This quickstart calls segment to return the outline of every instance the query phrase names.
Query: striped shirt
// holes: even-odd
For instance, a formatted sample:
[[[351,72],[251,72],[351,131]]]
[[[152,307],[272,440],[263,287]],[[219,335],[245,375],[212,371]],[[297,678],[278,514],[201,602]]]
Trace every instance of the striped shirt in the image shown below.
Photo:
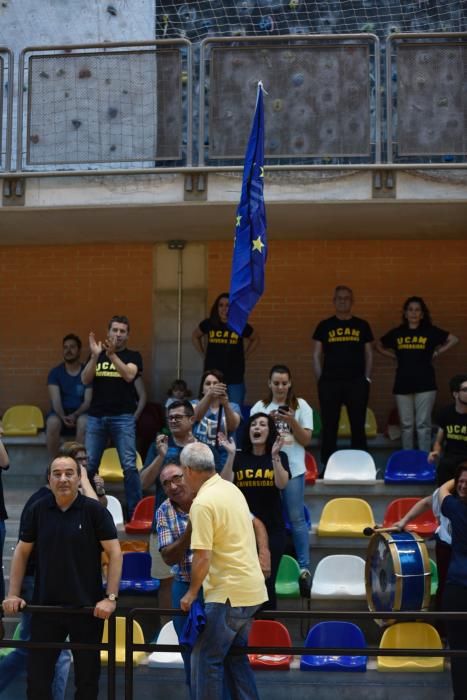
[[[161,550],[165,547],[174,543],[183,535],[187,527],[189,518],[189,514],[179,509],[170,499],[166,499],[156,511],[156,530],[158,538],[159,548]],[[192,550],[188,549],[180,562],[172,566],[171,570],[175,578],[181,581],[190,582],[191,578]]]

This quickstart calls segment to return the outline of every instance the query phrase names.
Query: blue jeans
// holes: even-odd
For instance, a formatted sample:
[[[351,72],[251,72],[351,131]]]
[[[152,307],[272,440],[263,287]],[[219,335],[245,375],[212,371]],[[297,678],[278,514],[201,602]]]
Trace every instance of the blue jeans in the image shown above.
[[[28,650],[25,648],[16,648],[5,657],[0,660],[0,694],[5,690],[15,677],[26,670],[28,658]],[[53,700],[64,700],[71,659],[71,654],[70,650],[62,650],[57,660],[55,667],[55,673],[52,685],[52,692]],[[22,613],[20,624],[20,640],[25,641],[30,640],[31,630],[31,614],[26,613]],[[27,601],[31,601],[34,584],[34,577],[28,576],[23,579],[22,595]]]
[[[135,430],[135,420],[133,414],[123,414],[116,416],[108,416],[102,417],[88,416],[85,441],[88,455],[88,471],[91,479],[97,473],[103,453],[107,445],[107,440],[110,435],[117,450],[124,475],[124,485],[129,518],[137,503],[142,497],[141,480],[136,465]]]
[[[237,384],[227,384],[227,390],[229,402],[233,402],[238,404],[239,406],[243,406],[246,390],[245,383],[244,382]]]
[[[200,635],[192,651],[191,660],[191,691],[193,700],[219,700],[223,694],[224,675],[233,700],[259,700],[254,676],[247,654],[237,655],[227,655],[232,645],[246,648],[253,616],[260,606],[233,607],[227,603],[205,603],[205,610],[207,621],[205,629]]]
[[[299,565],[301,569],[310,569],[309,534],[304,515],[304,498],[305,474],[289,479],[286,487],[282,492],[283,499],[287,510],[288,516],[292,529],[292,536]]]

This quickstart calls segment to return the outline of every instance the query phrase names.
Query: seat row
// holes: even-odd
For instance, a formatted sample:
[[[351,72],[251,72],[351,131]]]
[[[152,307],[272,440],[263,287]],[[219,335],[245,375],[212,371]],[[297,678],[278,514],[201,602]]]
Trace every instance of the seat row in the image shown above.
[[[304,646],[314,650],[322,648],[366,648],[367,644],[362,630],[353,623],[341,621],[326,621],[314,625],[308,633]],[[442,649],[442,643],[438,633],[434,627],[426,623],[408,622],[395,624],[385,630],[380,643],[380,649]],[[314,653],[300,656],[300,669],[306,671],[338,671],[363,672],[367,670],[368,657],[364,655],[322,655]],[[248,646],[285,647],[292,647],[291,637],[286,626],[278,621],[254,620],[248,639]],[[444,670],[444,657],[417,657],[377,656],[377,669],[381,671],[416,671],[439,672]],[[249,654],[250,663],[254,668],[271,670],[278,669],[289,670],[294,656],[286,653],[275,654],[269,652]],[[183,662],[180,652],[163,652],[155,651],[148,657],[148,667],[183,668]],[[162,629],[157,640],[157,644],[178,644],[178,639],[172,622],[168,622]]]

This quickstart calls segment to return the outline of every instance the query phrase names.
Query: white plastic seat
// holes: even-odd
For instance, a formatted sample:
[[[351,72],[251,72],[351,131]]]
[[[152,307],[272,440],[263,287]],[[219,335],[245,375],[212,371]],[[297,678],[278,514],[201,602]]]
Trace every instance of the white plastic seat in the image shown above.
[[[179,651],[171,652],[167,652],[155,651],[149,655],[147,665],[150,667],[177,668],[184,668],[183,659]],[[157,644],[179,645],[178,637],[173,624],[172,620],[162,627],[157,639]]]
[[[116,527],[123,526],[124,524],[124,520],[122,507],[120,501],[115,497],[110,495],[106,495],[107,501],[107,509],[113,517],[114,523]]]
[[[365,578],[365,562],[361,557],[353,555],[330,555],[321,560],[317,565],[313,579],[311,591],[311,598],[329,598],[342,599],[346,598],[357,599],[366,599]]]
[[[357,481],[376,481],[376,467],[372,457],[367,451],[350,449],[348,450],[340,450],[332,454],[328,461],[324,474],[324,481],[348,480]]]

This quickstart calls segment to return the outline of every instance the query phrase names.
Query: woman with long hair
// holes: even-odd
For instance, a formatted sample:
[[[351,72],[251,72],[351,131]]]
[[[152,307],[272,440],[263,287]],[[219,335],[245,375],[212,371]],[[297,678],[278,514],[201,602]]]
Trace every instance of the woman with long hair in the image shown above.
[[[229,293],[222,293],[215,300],[212,306],[209,317],[203,320],[195,329],[192,334],[192,341],[195,348],[204,359],[204,371],[214,367],[222,372],[227,389],[229,400],[242,406],[246,390],[244,381],[245,365],[245,358],[249,356],[258,345],[258,337],[252,326],[247,323],[241,336],[230,329],[227,324],[229,304]]]
[[[419,449],[430,453],[431,447],[431,432],[432,428],[431,417],[437,390],[433,360],[452,347],[458,342],[458,338],[449,332],[433,325],[428,307],[420,296],[411,296],[403,303],[402,324],[388,331],[376,344],[377,351],[395,361],[397,366],[393,390],[399,414],[401,426],[402,449],[414,449],[414,429],[416,430]]]
[[[276,609],[275,581],[281,558],[285,550],[286,542],[286,532],[282,509],[281,491],[286,487],[290,477],[290,472],[287,455],[281,451],[283,440],[278,434],[273,418],[263,412],[250,416],[245,427],[241,452],[237,452],[233,439],[228,440],[222,433],[219,437],[219,442],[228,451],[228,457],[221,475],[225,479],[231,481],[243,492],[252,514],[262,521],[267,531],[271,558],[271,573],[266,582],[269,600],[265,607]]]
[[[262,411],[273,418],[278,432],[283,441],[281,450],[287,455],[291,476],[283,492],[283,498],[292,530],[292,536],[297,557],[301,572],[299,581],[302,594],[306,596],[309,592],[311,583],[309,543],[309,534],[304,515],[305,455],[305,448],[311,441],[313,426],[313,416],[312,409],[304,399],[296,397],[293,388],[291,370],[285,365],[276,365],[271,368],[269,375],[267,396],[252,407],[250,414],[252,416]]]
[[[221,432],[231,436],[239,426],[241,419],[241,408],[235,403],[229,402],[226,385],[223,380],[223,373],[216,369],[209,369],[203,373],[200,383],[199,394],[199,399],[190,401],[194,408],[194,420],[193,435],[197,440],[210,446],[214,455],[217,471],[221,470],[227,458],[227,452],[218,444],[217,435]]]

